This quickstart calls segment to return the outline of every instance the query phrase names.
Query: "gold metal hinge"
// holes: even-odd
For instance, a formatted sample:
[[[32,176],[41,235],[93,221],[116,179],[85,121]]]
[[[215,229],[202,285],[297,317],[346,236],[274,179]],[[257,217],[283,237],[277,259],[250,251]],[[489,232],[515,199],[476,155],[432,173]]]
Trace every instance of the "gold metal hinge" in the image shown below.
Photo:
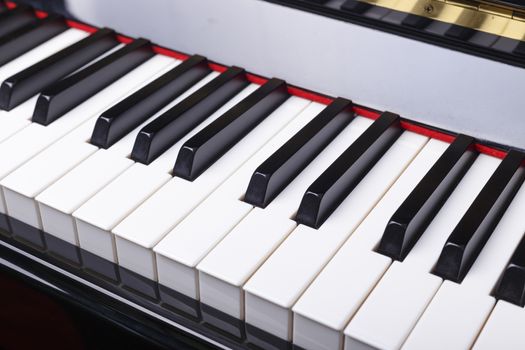
[[[480,31],[519,40],[525,40],[525,12],[518,10],[494,5],[485,1],[461,0],[360,0],[367,3],[403,12],[417,15],[448,23],[455,24]]]

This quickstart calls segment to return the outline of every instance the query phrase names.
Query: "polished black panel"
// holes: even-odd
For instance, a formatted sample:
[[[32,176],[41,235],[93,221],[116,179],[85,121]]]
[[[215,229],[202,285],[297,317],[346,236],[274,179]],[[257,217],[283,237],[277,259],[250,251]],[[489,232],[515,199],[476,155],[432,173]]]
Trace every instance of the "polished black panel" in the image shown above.
[[[304,195],[298,210],[296,218],[297,222],[318,229],[322,224],[384,154],[402,133],[399,116],[389,112],[385,112],[350,146],[312,183]]]
[[[98,147],[106,149],[112,145],[149,118],[156,113],[163,107],[176,98],[207,75],[211,71],[205,58],[201,56],[195,55],[177,66],[107,110],[98,118],[93,131],[90,142]]]
[[[92,96],[117,80],[153,56],[154,54],[150,47],[150,42],[144,39],[137,39],[131,43],[88,66],[51,85],[42,91],[38,98],[32,119],[32,121],[43,125],[47,125],[51,123],[73,108],[84,102]]]
[[[236,67],[231,67],[217,77],[182,101],[148,124],[140,131],[136,138],[131,157],[135,161],[146,164],[150,163],[175,143],[182,137],[212,114],[239,92],[249,84],[245,77],[245,73],[243,69]]]
[[[403,260],[438,212],[443,204],[475,159],[476,154],[468,149],[473,145],[474,139],[464,135],[459,135],[416,186],[392,216],[387,225],[377,251],[396,260]]]
[[[264,208],[336,137],[348,124],[353,119],[352,102],[343,98],[337,98],[289,140],[260,165],[256,169],[250,180],[244,199],[247,203]]]
[[[440,277],[457,282],[461,282],[479,254],[524,180],[525,176],[525,170],[521,165],[525,158],[525,154],[517,151],[510,151],[490,178],[446,241],[433,272]]]
[[[61,17],[54,15],[50,15],[45,18],[27,24],[15,31],[0,38],[0,66],[14,59],[28,51],[34,48],[58,34],[64,31],[68,28]]]
[[[80,68],[105,52],[118,44],[113,31],[109,29],[101,29],[93,34],[69,46],[12,76],[5,80],[0,87],[0,108],[6,110],[10,110],[36,94],[43,89],[58,80]]]
[[[247,134],[278,107],[289,97],[286,87],[286,83],[282,80],[274,78],[270,80],[191,138],[185,142],[179,152],[173,171],[174,175],[188,180],[193,181],[203,172]]]

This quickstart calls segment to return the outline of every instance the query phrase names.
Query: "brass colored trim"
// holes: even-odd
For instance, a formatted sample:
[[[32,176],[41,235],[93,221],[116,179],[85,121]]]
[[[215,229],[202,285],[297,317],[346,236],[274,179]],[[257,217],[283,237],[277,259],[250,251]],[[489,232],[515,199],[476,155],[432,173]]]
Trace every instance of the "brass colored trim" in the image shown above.
[[[370,4],[425,17],[451,24],[455,24],[480,31],[497,35],[513,39],[525,41],[525,13],[518,11],[472,0],[359,0]]]

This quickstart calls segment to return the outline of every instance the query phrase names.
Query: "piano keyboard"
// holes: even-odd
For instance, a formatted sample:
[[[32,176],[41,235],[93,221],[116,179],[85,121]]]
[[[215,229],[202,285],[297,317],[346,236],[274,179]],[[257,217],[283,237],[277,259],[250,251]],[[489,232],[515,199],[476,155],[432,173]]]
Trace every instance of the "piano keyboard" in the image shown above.
[[[525,207],[524,152],[491,150],[467,135],[449,135],[418,127],[390,112],[377,113],[358,107],[345,98],[311,100],[278,78],[265,80],[248,74],[240,67],[221,67],[198,55],[176,58],[159,53],[146,39],[126,39],[105,28],[87,32],[83,26],[69,27],[56,16],[27,16],[29,8],[19,6],[0,12],[0,150],[0,212],[10,220],[14,237],[36,247],[43,246],[40,231],[89,253],[82,263],[99,274],[105,274],[104,266],[119,266],[130,273],[104,278],[145,279],[202,304],[202,310],[244,322],[248,341],[263,348],[293,345],[306,349],[378,348],[383,349],[463,349],[524,348],[525,336],[515,328],[525,320],[525,224],[520,215]],[[275,337],[283,342],[264,343],[260,335]]]

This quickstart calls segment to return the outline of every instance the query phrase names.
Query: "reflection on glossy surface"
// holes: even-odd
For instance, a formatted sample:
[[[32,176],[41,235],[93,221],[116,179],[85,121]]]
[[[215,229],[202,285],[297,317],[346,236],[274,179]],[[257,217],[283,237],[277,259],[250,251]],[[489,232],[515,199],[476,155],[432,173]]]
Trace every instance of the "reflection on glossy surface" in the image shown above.
[[[233,349],[255,349],[260,347],[266,349],[299,349],[291,344],[246,324],[242,321],[234,318],[144,277],[110,262],[13,218],[0,214],[0,238],[2,245],[14,250],[19,249],[37,259],[42,260],[65,272],[71,273],[83,280],[83,284],[92,283],[133,303],[146,308],[156,315],[167,319]],[[71,281],[69,277],[62,275],[60,283],[56,283],[57,287],[66,287]],[[38,277],[46,281],[48,276],[36,273]],[[95,299],[95,292],[90,288],[86,286],[87,293],[93,293]],[[11,263],[17,265],[16,259],[11,259]],[[160,327],[161,321],[157,321]],[[111,308],[115,307],[113,302]]]

